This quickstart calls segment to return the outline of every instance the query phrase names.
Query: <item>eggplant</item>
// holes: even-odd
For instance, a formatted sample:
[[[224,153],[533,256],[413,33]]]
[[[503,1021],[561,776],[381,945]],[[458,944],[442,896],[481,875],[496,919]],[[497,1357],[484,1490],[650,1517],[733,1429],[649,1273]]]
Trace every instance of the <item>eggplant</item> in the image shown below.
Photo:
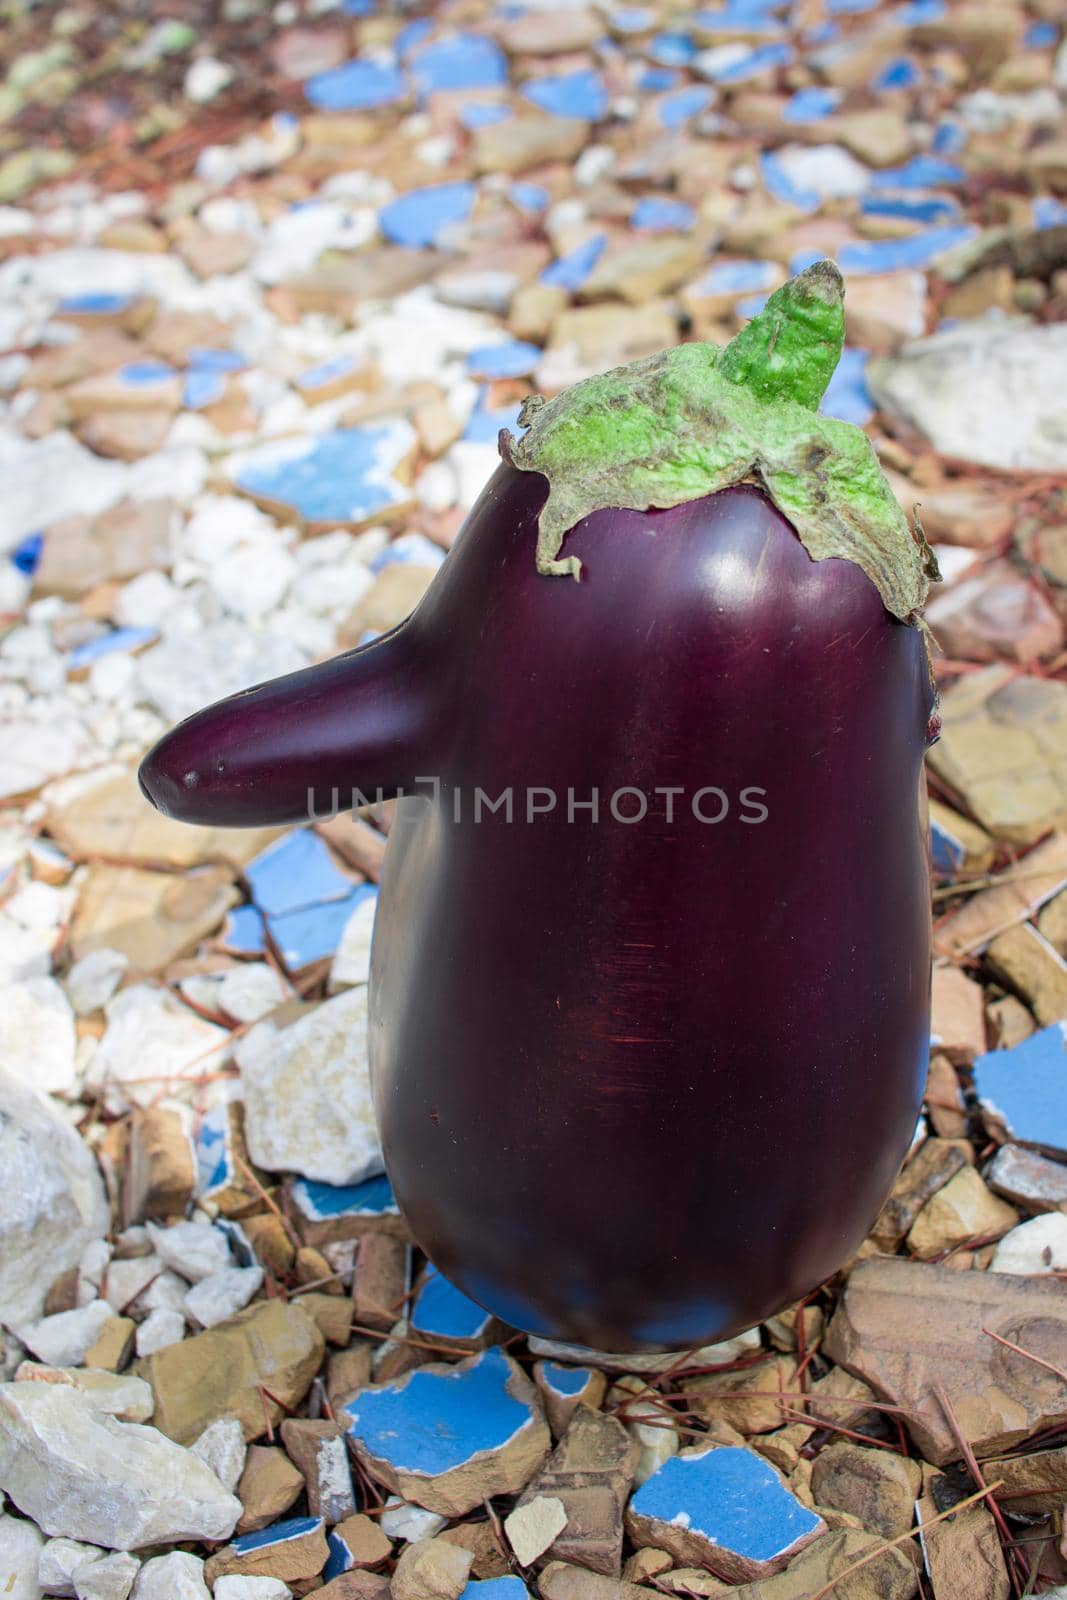
[[[929,1040],[930,922],[923,754],[936,703],[919,611],[933,567],[920,530],[910,531],[863,432],[815,410],[842,348],[842,283],[825,261],[782,287],[725,351],[694,343],[587,381],[546,404],[534,399],[435,580],[412,617],[367,647],[224,700],[176,727],[143,762],[143,792],[168,816],[209,825],[286,824],[380,796],[400,796],[383,870],[370,977],[371,1074],[385,1163],[418,1244],[456,1285],[508,1323],[529,1333],[615,1351],[691,1347],[755,1324],[827,1279],[860,1245],[910,1145],[923,1091]]]

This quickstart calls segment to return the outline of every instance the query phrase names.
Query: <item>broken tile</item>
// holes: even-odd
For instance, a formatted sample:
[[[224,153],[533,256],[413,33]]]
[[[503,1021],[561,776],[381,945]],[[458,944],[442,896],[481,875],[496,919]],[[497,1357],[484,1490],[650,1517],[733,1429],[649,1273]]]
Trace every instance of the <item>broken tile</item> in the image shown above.
[[[935,952],[954,959],[983,950],[991,939],[1030,917],[1051,897],[1060,893],[1067,878],[1067,836],[1056,831],[1025,855],[1017,865],[1003,874],[1004,881],[971,897],[960,910],[938,923],[934,936]]]
[[[1051,1373],[999,1344],[989,1334],[996,1334],[1054,1364],[1067,1332],[1067,1318],[1058,1289],[1049,1279],[1032,1281],[984,1272],[964,1272],[900,1258],[873,1258],[855,1266],[823,1342],[823,1354],[871,1384],[882,1397],[905,1408],[902,1419],[923,1457],[938,1466],[958,1458],[959,1448],[937,1400],[934,1385],[942,1385],[965,1434],[979,1459],[1019,1444],[1031,1434],[1067,1421],[1067,1400]]]
[[[241,1534],[261,1530],[284,1516],[304,1491],[304,1477],[281,1448],[252,1444],[247,1451],[244,1469],[235,1491],[243,1507],[236,1531]]]
[[[493,1495],[518,1492],[548,1453],[551,1439],[533,1386],[502,1351],[495,1347],[451,1368],[431,1364],[406,1375],[396,1383],[366,1389],[345,1406],[350,1444],[362,1466],[380,1483],[429,1509],[450,1516],[460,1516]]]
[[[391,1557],[393,1549],[392,1542],[373,1518],[356,1513],[339,1522],[328,1534],[330,1557],[322,1577],[327,1581],[343,1573],[356,1569],[378,1568]]]
[[[406,1231],[388,1178],[383,1174],[350,1186],[337,1186],[306,1179],[296,1179],[288,1189],[288,1208],[302,1240],[307,1244],[320,1248],[330,1243],[358,1238],[363,1234],[374,1231],[406,1237]]]
[[[959,874],[978,875],[984,872],[991,866],[995,853],[993,841],[977,825],[932,797],[929,802],[932,861],[935,871],[952,876]]]
[[[399,514],[410,504],[410,492],[395,474],[415,449],[416,435],[407,421],[394,421],[377,426],[345,428],[314,436],[267,443],[244,455],[235,468],[234,485],[273,514],[301,522],[311,533],[334,527],[358,527]]]
[[[227,1546],[213,1554],[205,1565],[205,1580],[212,1586],[224,1576],[273,1577],[289,1582],[317,1577],[324,1567],[329,1555],[323,1520],[313,1517],[301,1517],[273,1524],[259,1531],[240,1535]]]
[[[987,1242],[1004,1234],[1018,1221],[1018,1212],[990,1191],[974,1167],[965,1164],[925,1204],[913,1223],[906,1240],[909,1251],[921,1259],[932,1259],[974,1241]]]
[[[492,1314],[462,1293],[440,1272],[430,1268],[415,1295],[411,1308],[411,1328],[414,1335],[424,1337],[434,1344],[453,1348],[459,1352],[469,1353],[490,1341],[495,1321]],[[357,1257],[357,1278],[359,1273],[359,1265]]]
[[[594,1410],[599,1407],[606,1389],[606,1375],[601,1371],[586,1367],[566,1366],[551,1360],[540,1360],[535,1363],[533,1372],[553,1435],[557,1439],[564,1434],[578,1407],[584,1405]]]
[[[936,1600],[964,1600],[1009,1600],[1012,1588],[996,1523],[987,1505],[975,1504],[923,1532],[921,1539],[925,1564]],[[916,1521],[921,1529],[946,1507],[934,1490],[922,1496],[915,1505]],[[946,1480],[934,1479],[935,1484]]]
[[[975,1061],[975,1088],[984,1113],[996,1136],[1035,1147],[1067,1158],[1067,1085],[1064,1078],[1067,1025],[1057,1024],[1044,1029],[1010,1049],[993,1051]]]
[[[768,1576],[783,1567],[825,1529],[822,1520],[795,1499],[771,1465],[749,1449],[728,1446],[685,1450],[665,1463],[633,1496],[626,1514],[626,1529],[633,1543],[667,1550],[678,1563],[702,1565],[729,1582],[738,1583]]]
[[[354,1515],[357,1505],[343,1429],[335,1423],[288,1417],[282,1424],[281,1437],[287,1453],[304,1478],[310,1516],[321,1518],[330,1527]]]

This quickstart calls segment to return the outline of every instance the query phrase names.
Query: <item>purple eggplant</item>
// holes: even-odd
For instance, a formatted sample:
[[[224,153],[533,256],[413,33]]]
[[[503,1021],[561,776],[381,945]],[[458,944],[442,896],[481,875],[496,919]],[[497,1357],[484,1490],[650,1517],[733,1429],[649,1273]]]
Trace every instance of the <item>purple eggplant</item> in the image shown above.
[[[841,347],[841,280],[826,262],[783,287],[725,351],[692,344],[579,385],[547,404],[533,403],[424,600],[408,621],[367,647],[211,706],[166,735],[141,768],[146,795],[171,817],[229,826],[296,821],[381,795],[401,795],[386,858],[371,959],[372,1083],[388,1173],[418,1243],[457,1285],[518,1329],[608,1350],[692,1346],[754,1324],[826,1279],[860,1244],[908,1148],[923,1090],[929,1039],[929,896],[922,757],[935,698],[920,621],[931,559],[890,495],[866,436],[815,411]]]

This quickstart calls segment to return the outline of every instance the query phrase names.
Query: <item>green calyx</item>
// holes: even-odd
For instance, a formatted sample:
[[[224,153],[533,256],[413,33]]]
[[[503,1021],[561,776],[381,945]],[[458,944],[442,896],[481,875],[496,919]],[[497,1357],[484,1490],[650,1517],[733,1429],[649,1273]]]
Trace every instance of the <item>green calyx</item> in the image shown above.
[[[689,343],[583,381],[547,403],[535,395],[525,403],[518,422],[528,431],[518,439],[503,431],[500,452],[514,467],[544,474],[551,488],[540,518],[536,560],[542,574],[579,576],[581,562],[574,556],[559,558],[564,537],[580,520],[598,508],[668,508],[744,481],[756,481],[791,523],[813,560],[839,556],[857,563],[876,585],[887,609],[903,621],[915,621],[937,567],[920,529],[912,532],[882,472],[869,437],[854,425],[818,416],[816,410],[839,359],[843,342],[843,283],[835,264],[822,260],[782,286],[724,350],[704,343]]]

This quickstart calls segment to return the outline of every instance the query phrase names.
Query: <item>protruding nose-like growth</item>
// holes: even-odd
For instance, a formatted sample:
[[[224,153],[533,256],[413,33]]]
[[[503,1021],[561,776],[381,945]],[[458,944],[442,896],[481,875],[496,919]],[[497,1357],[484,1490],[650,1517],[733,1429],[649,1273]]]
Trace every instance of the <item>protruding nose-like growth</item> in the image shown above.
[[[928,1048],[929,921],[921,758],[933,701],[919,614],[930,557],[892,498],[865,434],[815,412],[842,345],[841,280],[823,262],[781,289],[725,352],[694,343],[587,381],[548,403],[534,402],[426,598],[408,621],[372,646],[210,707],[166,737],[141,769],[146,794],[175,817],[229,825],[300,820],[340,796],[406,791],[390,836],[371,963],[371,1059],[384,1154],[398,1197],[420,1244],[463,1289],[517,1327],[605,1348],[691,1345],[754,1323],[823,1280],[860,1243],[905,1153],[921,1096]]]

